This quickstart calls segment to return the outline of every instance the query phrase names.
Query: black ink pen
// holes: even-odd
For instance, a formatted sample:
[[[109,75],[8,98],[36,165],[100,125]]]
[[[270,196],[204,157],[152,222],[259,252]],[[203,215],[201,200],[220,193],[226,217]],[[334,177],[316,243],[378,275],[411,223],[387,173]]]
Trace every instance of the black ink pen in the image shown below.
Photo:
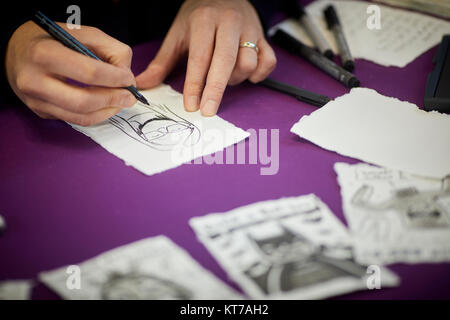
[[[293,96],[299,100],[318,107],[321,107],[327,103],[331,100],[329,97],[322,95],[296,87],[280,82],[270,78],[266,78],[266,79],[260,82],[259,84],[268,88]]]
[[[102,60],[67,32],[46,16],[41,12],[37,11],[33,17],[33,21],[39,26],[51,35],[54,39],[58,41],[67,47],[87,56],[91,57],[97,60],[102,61]],[[149,106],[149,104],[145,97],[134,86],[130,86],[125,88],[133,94],[137,100]]]
[[[333,5],[329,5],[324,11],[324,13],[327,23],[329,29],[333,31],[335,37],[339,48],[339,52],[344,69],[345,69],[351,72],[354,70],[354,61],[352,56],[347,42],[339,20],[337,13]]]
[[[279,29],[272,37],[275,43],[292,53],[301,56],[326,73],[342,83],[349,88],[358,87],[360,83],[356,76],[344,69],[315,50],[305,45],[301,42],[284,31]]]
[[[6,228],[6,223],[3,217],[0,214],[0,236],[5,232]]]
[[[329,59],[333,59],[334,54],[327,40],[319,27],[299,3],[299,0],[292,0],[285,3],[287,14],[293,18],[301,25],[302,25],[319,51],[320,52]]]

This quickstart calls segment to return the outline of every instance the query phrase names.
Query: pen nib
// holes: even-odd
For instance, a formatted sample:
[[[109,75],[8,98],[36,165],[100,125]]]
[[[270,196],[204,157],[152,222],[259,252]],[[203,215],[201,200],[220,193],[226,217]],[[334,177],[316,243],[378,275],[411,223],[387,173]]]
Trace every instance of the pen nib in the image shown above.
[[[145,97],[141,95],[139,98],[139,101],[143,103],[144,104],[148,105],[149,107],[149,104]]]

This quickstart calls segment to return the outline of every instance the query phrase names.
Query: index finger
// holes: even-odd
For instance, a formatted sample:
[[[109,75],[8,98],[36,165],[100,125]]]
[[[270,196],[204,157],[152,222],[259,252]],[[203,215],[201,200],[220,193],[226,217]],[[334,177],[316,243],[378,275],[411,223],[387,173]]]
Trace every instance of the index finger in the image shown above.
[[[33,62],[40,65],[50,73],[62,76],[85,84],[109,87],[126,87],[131,85],[135,85],[135,78],[131,71],[127,68],[115,66],[111,64],[91,58],[68,48],[56,41],[50,39],[48,40],[42,40],[39,44],[35,46],[33,56]]]
[[[120,67],[130,68],[132,56],[132,51],[131,47],[107,34],[99,29],[94,27],[84,26],[79,29],[69,30],[78,40],[91,50],[104,61]]]
[[[227,85],[236,62],[237,54],[239,47],[239,42],[240,36],[238,24],[229,23],[219,25],[216,35],[216,43],[213,56],[202,97],[200,107],[202,114],[206,116],[212,116],[216,114],[220,104],[224,92]]]

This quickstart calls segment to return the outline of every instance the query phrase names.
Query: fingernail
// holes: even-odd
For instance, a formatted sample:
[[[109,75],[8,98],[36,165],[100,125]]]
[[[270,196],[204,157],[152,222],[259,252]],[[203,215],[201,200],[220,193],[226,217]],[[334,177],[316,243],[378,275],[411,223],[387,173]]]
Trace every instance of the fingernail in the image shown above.
[[[205,104],[202,111],[202,114],[206,116],[214,116],[218,108],[218,105],[216,101],[212,100],[208,100]]]
[[[198,108],[198,97],[196,96],[190,96],[187,98],[187,102],[186,109],[189,111],[196,111]]]

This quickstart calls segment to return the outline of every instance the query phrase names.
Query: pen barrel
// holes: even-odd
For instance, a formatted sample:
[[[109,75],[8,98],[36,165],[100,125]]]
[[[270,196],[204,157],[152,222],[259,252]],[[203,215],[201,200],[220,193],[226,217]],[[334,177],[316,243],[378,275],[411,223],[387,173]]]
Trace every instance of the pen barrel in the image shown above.
[[[305,28],[308,34],[311,38],[318,49],[321,53],[325,53],[331,49],[325,37],[322,33],[319,28],[315,23],[309,16],[305,15],[304,15],[300,17],[300,21],[301,23]]]
[[[329,5],[324,11],[324,13],[328,28],[331,29],[336,25],[340,25],[340,22],[335,9],[333,5]]]
[[[353,58],[342,28],[340,25],[334,25],[332,29],[337,41],[338,48],[341,59],[345,69],[350,70],[348,69],[351,63],[352,65],[353,63]],[[354,69],[352,67],[350,71]]]
[[[342,68],[313,49],[305,45],[287,33],[282,30],[277,30],[275,34],[272,38],[279,45],[294,54],[301,56],[326,73],[350,88],[359,86],[359,80],[353,74]]]
[[[90,57],[100,61],[102,60],[96,56],[96,55],[74,38],[66,31],[39,11],[33,16],[32,20],[39,26],[48,33],[56,40],[63,44],[65,46],[73,50]]]

